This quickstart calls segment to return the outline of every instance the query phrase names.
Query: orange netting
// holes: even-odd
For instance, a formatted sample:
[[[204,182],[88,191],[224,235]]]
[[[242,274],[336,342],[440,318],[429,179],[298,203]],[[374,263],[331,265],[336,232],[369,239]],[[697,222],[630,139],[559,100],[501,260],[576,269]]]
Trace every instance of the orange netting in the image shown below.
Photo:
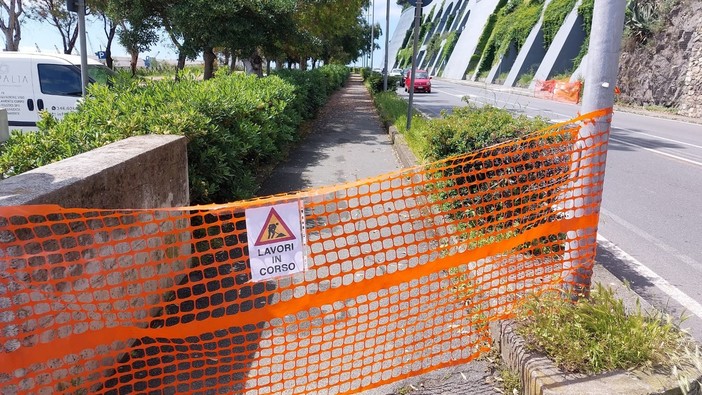
[[[66,209],[54,206],[5,207],[0,209],[0,384],[1,393],[249,393],[331,393],[356,392],[442,367],[470,361],[489,347],[488,322],[509,316],[516,300],[527,293],[560,284],[588,285],[594,256],[606,150],[605,132],[578,138],[580,129],[611,116],[605,109],[524,138],[504,143],[470,154],[345,185],[218,206],[144,210]],[[252,282],[248,243],[292,232],[247,235],[246,210],[282,202],[299,202],[303,207],[307,271],[261,282]],[[267,216],[282,224],[286,219],[279,213]]]
[[[580,99],[580,94],[582,87],[581,81],[571,82],[567,80],[545,80],[547,81],[535,80],[534,96],[536,97],[566,102],[577,104]]]

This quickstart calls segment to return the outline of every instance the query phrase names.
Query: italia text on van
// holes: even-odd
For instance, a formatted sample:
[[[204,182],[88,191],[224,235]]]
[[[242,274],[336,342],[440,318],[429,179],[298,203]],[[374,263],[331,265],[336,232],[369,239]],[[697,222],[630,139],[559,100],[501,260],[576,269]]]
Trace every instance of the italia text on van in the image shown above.
[[[62,118],[66,113],[75,109],[82,92],[79,56],[34,53],[0,52],[0,108],[6,109],[9,123],[9,130],[19,129],[25,131],[35,131],[40,111],[45,110],[58,119]],[[107,83],[108,78],[115,73],[96,60],[88,58],[88,71],[90,82]]]

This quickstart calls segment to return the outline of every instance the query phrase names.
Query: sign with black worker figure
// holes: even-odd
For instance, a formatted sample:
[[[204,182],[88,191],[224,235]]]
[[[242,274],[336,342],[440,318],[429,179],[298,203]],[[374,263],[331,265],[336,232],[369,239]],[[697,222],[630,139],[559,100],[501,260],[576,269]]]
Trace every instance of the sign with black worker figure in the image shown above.
[[[253,281],[261,281],[289,275],[306,271],[306,260],[304,226],[304,209],[301,201],[278,204],[270,206],[247,209],[245,213],[248,238],[250,263]]]

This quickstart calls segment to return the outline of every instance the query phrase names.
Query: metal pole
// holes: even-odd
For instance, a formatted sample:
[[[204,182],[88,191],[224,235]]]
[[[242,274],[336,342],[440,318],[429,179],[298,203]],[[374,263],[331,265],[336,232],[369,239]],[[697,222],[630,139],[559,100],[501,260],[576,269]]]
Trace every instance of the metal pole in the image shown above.
[[[582,107],[580,112],[585,113],[599,109],[612,107],[614,103],[614,91],[617,78],[626,4],[626,0],[596,0],[594,4],[592,24],[588,54],[588,63]]]
[[[422,4],[422,0],[417,0],[415,11],[414,36],[413,43],[413,49],[411,73],[411,79],[409,87],[405,84],[406,89],[409,91],[409,98],[407,120],[406,129],[408,132],[411,128],[411,124],[413,109],[414,86],[416,70],[416,62],[420,29],[421,16]]]
[[[588,65],[586,73],[585,86],[581,113],[585,114],[600,109],[612,108],[614,103],[614,91],[617,79],[626,5],[626,0],[595,0],[594,5],[588,55]],[[603,185],[607,152],[606,148],[611,128],[611,116],[597,118],[595,123],[589,123],[582,126],[579,132],[579,149],[573,156],[573,162],[579,177],[572,185],[574,191],[578,189],[582,190],[583,199],[575,199],[573,214],[580,212],[584,215],[593,214],[600,209],[602,193],[601,187],[597,189],[592,186]],[[578,293],[590,289],[593,262],[574,261],[573,266],[578,269],[573,274]],[[592,148],[596,143],[605,143],[602,148]],[[593,159],[600,163],[597,168],[592,168]],[[591,248],[596,249],[596,241]]]
[[[386,19],[385,40],[384,63],[384,91],[388,91],[388,80],[389,68],[388,64],[389,58],[389,31],[390,9],[390,0],[387,0],[386,13]]]
[[[374,10],[375,6],[374,5],[374,0],[371,0],[371,8],[372,6],[371,14],[371,18],[372,22],[371,23],[371,47],[370,64],[371,72],[373,69],[373,61],[374,53],[375,39],[374,35],[375,33],[374,26],[375,28]]]
[[[89,78],[87,70],[87,52],[86,35],[85,12],[85,0],[78,0],[78,25],[80,41],[81,70],[82,90],[82,96],[85,97]]]

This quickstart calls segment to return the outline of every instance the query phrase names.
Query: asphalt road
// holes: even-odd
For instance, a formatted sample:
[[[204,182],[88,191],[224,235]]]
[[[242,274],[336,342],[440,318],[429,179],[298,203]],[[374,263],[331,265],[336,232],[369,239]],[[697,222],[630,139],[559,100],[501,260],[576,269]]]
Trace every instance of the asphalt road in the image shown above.
[[[702,341],[702,124],[623,112],[615,110],[608,154],[604,194],[599,226],[598,262],[622,280],[629,282],[634,290],[653,305],[678,317],[682,315],[689,317],[682,326],[689,329],[698,341]],[[574,117],[580,110],[580,106],[530,97],[502,87],[491,88],[483,84],[433,79],[432,94],[414,94],[415,107],[428,116],[437,117],[441,110],[464,105],[463,97],[476,104],[487,104],[532,116],[540,115],[555,121],[563,121]],[[398,91],[407,98],[407,92]]]

